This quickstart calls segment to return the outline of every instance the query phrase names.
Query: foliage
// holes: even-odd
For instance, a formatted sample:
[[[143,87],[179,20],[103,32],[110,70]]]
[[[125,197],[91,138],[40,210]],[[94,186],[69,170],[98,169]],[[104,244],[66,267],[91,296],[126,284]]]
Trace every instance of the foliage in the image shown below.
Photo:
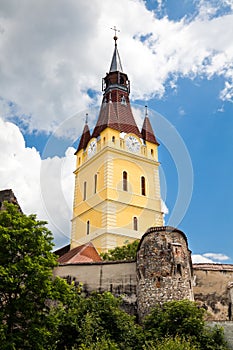
[[[217,327],[213,328],[207,327],[204,321],[205,310],[203,308],[199,308],[195,303],[188,300],[182,300],[180,301],[172,301],[165,303],[161,306],[157,305],[147,317],[145,318],[143,326],[145,331],[147,340],[152,341],[158,340],[160,341],[166,337],[174,338],[178,336],[199,346],[201,350],[212,349],[227,349],[223,334],[223,330]]]
[[[45,227],[45,222],[36,220],[36,215],[31,215],[27,216],[19,211],[15,205],[4,202],[4,206],[5,210],[0,211],[0,337],[1,349],[41,349],[45,348],[50,349],[48,345],[58,321],[51,311],[54,308],[52,300],[57,299],[62,296],[62,287],[64,296],[70,287],[62,280],[52,280],[52,270],[57,264],[56,258],[52,252],[53,245],[51,232]]]
[[[99,340],[95,343],[88,346],[84,345],[81,345],[81,346],[77,348],[77,347],[72,348],[72,350],[119,350],[119,348],[116,343],[109,340],[104,339],[100,339],[102,340]]]
[[[110,250],[106,253],[102,253],[100,254],[104,261],[105,260],[113,261],[118,260],[135,260],[136,258],[137,249],[140,241],[136,240],[133,242],[128,244],[121,247],[117,247],[111,250]]]
[[[59,326],[58,334],[60,334],[60,338],[56,349],[64,349],[64,345],[68,349],[76,348],[79,349],[118,349],[142,349],[137,347],[140,342],[140,333],[141,329],[135,322],[134,318],[120,309],[120,299],[116,298],[109,292],[103,293],[93,293],[90,297],[86,298],[81,297],[78,301],[69,304],[60,318],[61,322]]]
[[[179,337],[171,338],[168,337],[163,340],[155,345],[152,344],[154,343],[146,343],[143,347],[144,350],[199,350],[201,349],[194,344],[192,344],[192,341],[186,340],[182,338]]]
[[[204,320],[204,310],[197,308],[196,304],[186,300],[169,302],[157,307],[145,319],[141,326],[136,323],[134,317],[127,314],[121,308],[121,299],[114,297],[110,292],[100,293],[94,293],[88,297],[82,294],[81,288],[74,285],[69,286],[66,281],[59,278],[52,279],[52,269],[57,265],[56,258],[52,252],[52,236],[45,226],[45,222],[37,221],[35,215],[26,216],[18,211],[16,206],[4,202],[5,211],[0,211],[0,349],[5,350],[20,350],[24,349],[47,350],[137,350],[142,349],[155,350],[193,350],[226,349],[222,330],[216,327],[211,329],[206,326]],[[122,249],[110,254],[112,259],[127,259],[135,254],[139,242],[135,242]]]

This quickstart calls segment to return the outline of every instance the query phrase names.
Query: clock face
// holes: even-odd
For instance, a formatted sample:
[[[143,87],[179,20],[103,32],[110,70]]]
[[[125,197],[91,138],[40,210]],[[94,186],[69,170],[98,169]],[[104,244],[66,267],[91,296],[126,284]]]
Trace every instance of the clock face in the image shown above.
[[[92,157],[96,152],[97,147],[96,142],[94,139],[90,144],[88,148],[88,157]]]
[[[140,144],[136,137],[132,136],[128,136],[126,139],[126,146],[129,151],[136,153],[138,153],[140,149]]]

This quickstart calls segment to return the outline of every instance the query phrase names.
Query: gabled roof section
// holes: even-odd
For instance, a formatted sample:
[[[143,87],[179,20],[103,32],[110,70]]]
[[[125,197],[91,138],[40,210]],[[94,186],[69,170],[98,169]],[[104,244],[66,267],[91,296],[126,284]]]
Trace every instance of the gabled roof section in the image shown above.
[[[104,98],[101,107],[98,119],[92,135],[92,137],[98,137],[102,131],[108,127],[120,131],[120,127],[117,115],[112,101],[110,99],[107,103],[105,96]]]
[[[146,114],[142,128],[141,135],[142,133],[142,138],[146,141],[159,145],[159,143],[157,141],[152,128],[148,115]]]
[[[83,131],[78,147],[76,152],[74,153],[77,154],[81,149],[85,149],[87,145],[91,138],[89,127],[87,123],[87,121],[86,121]]]
[[[138,128],[133,115],[131,108],[130,103],[127,104],[127,106],[125,106],[120,103],[116,103],[117,114],[119,119],[120,129],[121,132],[129,133],[133,133],[139,137],[140,139],[142,136]]]
[[[122,66],[121,61],[117,47],[117,44],[115,39],[114,38],[115,42],[115,46],[113,55],[110,68],[109,72],[117,72],[115,71],[123,72],[123,70]]]
[[[66,253],[70,250],[70,244],[67,245],[62,247],[53,252],[53,253],[59,257],[60,257]]]
[[[113,101],[103,102],[101,108],[98,120],[93,132],[92,137],[98,137],[102,131],[108,127],[121,132],[129,133],[133,133],[141,138],[142,136],[137,126],[129,103],[125,106],[118,102],[117,101],[117,97],[113,95]]]
[[[90,241],[89,243],[76,247],[66,253],[58,258],[58,263],[63,264],[67,264],[89,262],[97,262],[102,261],[102,260],[99,254],[94,246]]]

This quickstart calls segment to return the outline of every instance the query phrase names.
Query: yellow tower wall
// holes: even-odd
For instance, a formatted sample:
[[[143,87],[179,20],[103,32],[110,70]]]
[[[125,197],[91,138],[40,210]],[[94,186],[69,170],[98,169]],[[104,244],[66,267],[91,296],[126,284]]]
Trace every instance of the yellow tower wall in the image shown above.
[[[71,248],[87,242],[91,240],[99,251],[105,251],[116,246],[121,246],[127,242],[131,242],[136,239],[140,239],[149,226],[163,226],[163,214],[161,211],[161,202],[160,195],[157,145],[150,143],[144,144],[138,139],[141,145],[138,153],[129,152],[126,147],[125,140],[125,135],[121,135],[120,132],[107,127],[101,134],[97,142],[97,149],[96,153],[93,157],[89,158],[86,150],[79,151],[77,155],[77,168],[75,171],[75,188],[72,227]],[[127,171],[127,192],[123,188],[123,172]],[[145,177],[145,195],[142,194],[141,181],[141,177]],[[134,217],[137,218],[137,231],[134,226]],[[87,146],[91,143],[92,139]]]

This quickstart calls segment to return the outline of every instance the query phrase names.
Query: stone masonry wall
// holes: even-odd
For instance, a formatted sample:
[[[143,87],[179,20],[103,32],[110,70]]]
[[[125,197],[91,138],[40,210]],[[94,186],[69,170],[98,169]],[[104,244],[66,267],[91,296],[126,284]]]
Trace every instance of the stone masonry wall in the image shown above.
[[[213,320],[225,320],[232,319],[233,312],[232,308],[233,302],[233,265],[227,264],[193,264],[194,284],[194,293],[195,299],[199,304],[207,309],[208,315],[208,319]]]
[[[136,266],[137,272],[137,294],[138,316],[141,319],[150,312],[151,308],[157,303],[163,303],[167,301],[174,300],[188,299],[193,300],[192,283],[192,265],[186,237],[181,231],[168,227],[158,227],[154,228],[150,228],[142,238],[138,249]]]

